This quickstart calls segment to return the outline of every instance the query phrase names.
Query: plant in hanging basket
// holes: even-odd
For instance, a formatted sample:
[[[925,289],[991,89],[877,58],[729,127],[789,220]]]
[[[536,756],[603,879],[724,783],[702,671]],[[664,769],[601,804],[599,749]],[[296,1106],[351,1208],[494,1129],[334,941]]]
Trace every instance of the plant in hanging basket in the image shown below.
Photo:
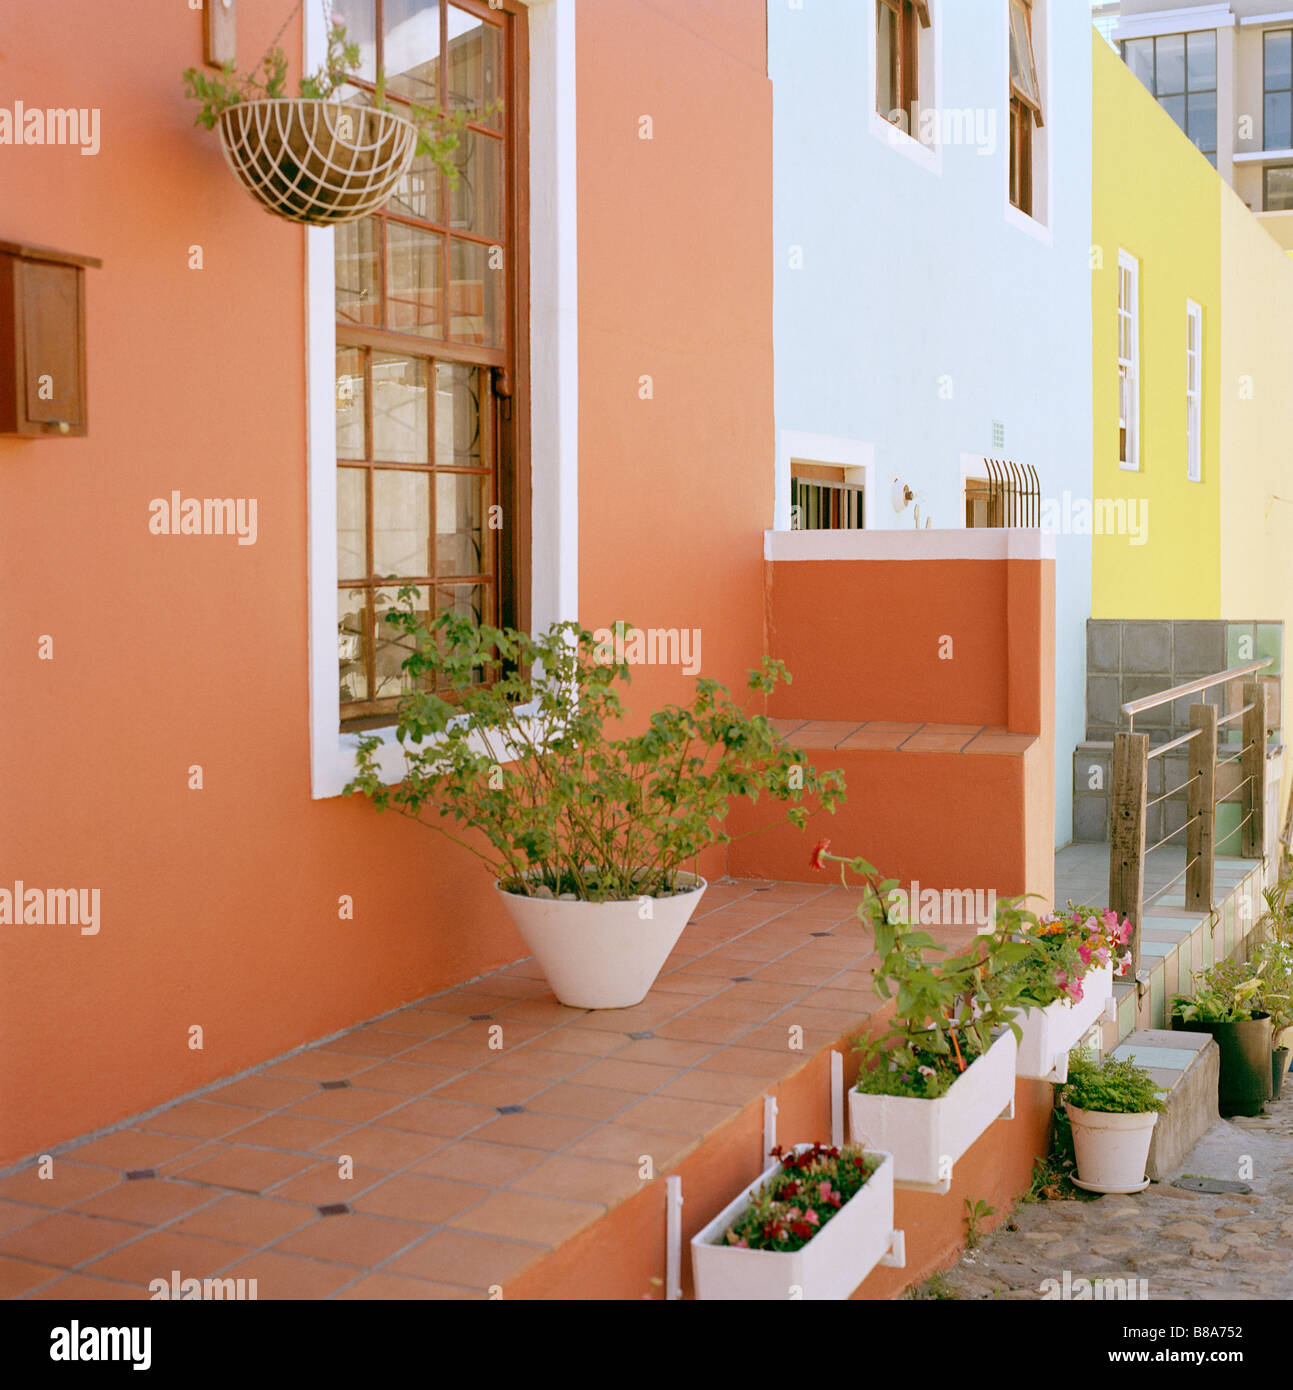
[[[215,76],[193,67],[183,73],[187,95],[201,103],[195,124],[218,132],[227,163],[248,192],[269,211],[290,221],[312,225],[337,225],[357,220],[384,207],[417,157],[429,157],[452,184],[459,174],[452,157],[471,112],[433,112],[415,105],[397,110],[387,101],[380,74],[371,106],[341,101],[338,96],[360,64],[360,46],[347,40],[345,29],[338,23],[329,30],[327,56],[320,70],[301,79],[297,98],[287,96],[288,62],[281,48],[272,47],[258,67],[240,78],[228,64]]]

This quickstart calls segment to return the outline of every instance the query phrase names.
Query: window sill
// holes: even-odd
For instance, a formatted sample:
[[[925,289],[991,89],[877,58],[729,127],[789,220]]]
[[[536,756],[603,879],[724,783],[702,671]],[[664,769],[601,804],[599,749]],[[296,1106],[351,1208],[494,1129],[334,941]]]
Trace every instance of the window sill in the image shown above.
[[[1053,235],[1050,228],[1030,215],[1024,213],[1008,200],[1005,207],[1005,220],[1007,224],[1028,235],[1048,247],[1053,246]]]
[[[1133,463],[1123,462],[1120,461],[1118,465],[1120,471],[1124,471],[1138,473],[1141,471],[1138,461]]]
[[[900,129],[873,110],[870,114],[870,131],[872,136],[915,164],[940,177],[942,172],[942,159],[941,148],[928,146]]]

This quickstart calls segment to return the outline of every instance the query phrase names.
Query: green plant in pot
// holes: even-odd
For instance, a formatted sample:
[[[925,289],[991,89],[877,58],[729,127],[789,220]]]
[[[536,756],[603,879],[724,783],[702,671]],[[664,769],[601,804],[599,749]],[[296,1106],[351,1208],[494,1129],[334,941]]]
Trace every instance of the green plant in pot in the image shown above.
[[[1265,1009],[1267,985],[1263,966],[1226,960],[1195,976],[1196,986],[1193,995],[1175,995],[1170,1004],[1172,1030],[1204,1032],[1214,1037],[1220,1052],[1219,1108],[1222,1115],[1258,1115],[1273,1093],[1272,1064],[1273,1046],[1271,1018]]]
[[[1263,984],[1260,993],[1260,1009],[1270,1015],[1273,1041],[1273,1098],[1279,1098],[1289,1068],[1293,1025],[1293,943],[1277,939],[1265,941],[1257,947],[1252,958]]]
[[[1157,1117],[1165,1108],[1159,1085],[1132,1058],[1096,1060],[1090,1053],[1077,1048],[1070,1053],[1067,1081],[1059,1092],[1072,1128],[1078,1173],[1074,1184],[1091,1191],[1103,1193],[1133,1193],[1147,1187],[1146,1166]]]
[[[573,623],[556,624],[539,636],[484,626],[445,610],[428,623],[416,610],[418,589],[408,585],[386,618],[409,653],[403,665],[413,688],[400,702],[395,733],[402,752],[403,780],[389,785],[380,766],[382,739],[372,734],[359,739],[358,772],[346,791],[368,795],[380,809],[392,806],[464,846],[488,865],[504,904],[562,1003],[581,1008],[627,1008],[645,997],[706,888],[696,862],[703,851],[729,840],[724,821],[733,798],[770,798],[789,822],[802,827],[813,806],[833,811],[845,791],[839,771],[818,772],[785,743],[762,714],[750,711],[714,680],[698,679],[690,702],[657,709],[640,732],[626,733],[620,692],[631,680],[623,643],[604,643]],[[761,704],[787,673],[776,661],[750,673],[747,700]]]

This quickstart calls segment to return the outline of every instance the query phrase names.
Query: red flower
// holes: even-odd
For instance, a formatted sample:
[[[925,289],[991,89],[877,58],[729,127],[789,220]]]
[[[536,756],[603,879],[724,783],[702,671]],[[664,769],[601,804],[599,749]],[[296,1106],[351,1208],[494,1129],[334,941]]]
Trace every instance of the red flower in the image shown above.
[[[830,847],[830,839],[822,839],[815,847],[810,858],[810,866],[815,869],[821,869],[825,867],[823,862],[822,857]]]
[[[781,1189],[781,1196],[788,1198],[793,1198],[799,1194],[799,1183],[792,1181],[786,1183]]]
[[[801,1220],[792,1223],[791,1228],[792,1233],[797,1237],[801,1239],[808,1239],[813,1233],[813,1227],[806,1221]]]

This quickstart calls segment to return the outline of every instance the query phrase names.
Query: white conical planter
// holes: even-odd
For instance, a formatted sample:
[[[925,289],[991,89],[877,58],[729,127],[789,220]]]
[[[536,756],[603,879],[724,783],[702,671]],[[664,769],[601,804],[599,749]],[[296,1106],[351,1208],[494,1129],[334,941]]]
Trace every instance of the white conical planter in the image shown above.
[[[1104,1193],[1131,1193],[1144,1190],[1148,1185],[1146,1168],[1154,1127],[1158,1119],[1158,1112],[1114,1113],[1082,1110],[1066,1102],[1065,1107],[1071,1123],[1078,1169],[1077,1185],[1089,1190]]]
[[[496,887],[513,921],[562,1004],[582,1009],[610,1009],[632,1007],[644,999],[706,890],[708,882],[694,875],[679,873],[676,880],[696,885],[688,891],[668,897],[649,899],[650,916],[645,916],[642,899],[597,903],[522,896]]]

